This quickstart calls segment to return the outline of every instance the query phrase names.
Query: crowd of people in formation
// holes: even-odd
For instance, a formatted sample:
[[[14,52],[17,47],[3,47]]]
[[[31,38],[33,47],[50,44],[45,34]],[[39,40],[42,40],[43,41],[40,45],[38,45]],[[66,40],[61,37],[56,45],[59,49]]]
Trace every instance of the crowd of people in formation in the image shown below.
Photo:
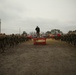
[[[66,42],[75,46],[76,46],[76,30],[74,31],[70,31],[66,34],[61,36],[61,40],[63,41],[67,41]]]
[[[76,46],[76,34],[67,34],[62,36],[61,35],[61,40],[63,41],[67,41],[66,42],[75,46]]]
[[[66,34],[58,35],[50,38],[56,39],[54,40],[59,40],[64,41],[75,46],[76,46],[76,29],[75,31],[71,31]]]
[[[6,48],[14,47],[14,46],[19,44],[20,43],[25,42],[23,41],[28,41],[30,39],[26,36],[20,35],[11,34],[13,35],[0,34],[0,53],[3,53],[4,52]]]
[[[21,35],[11,34],[13,35],[0,34],[0,53],[4,52],[6,48],[14,47],[15,45],[19,45],[18,44],[23,42],[26,41],[31,40],[29,39],[32,39],[27,36]],[[56,41],[57,39],[63,41],[64,41],[73,45],[76,46],[76,31],[74,31],[71,33],[64,34],[60,36],[60,35],[55,37]],[[36,30],[37,36],[38,37],[40,37],[40,28],[37,27],[35,30]]]

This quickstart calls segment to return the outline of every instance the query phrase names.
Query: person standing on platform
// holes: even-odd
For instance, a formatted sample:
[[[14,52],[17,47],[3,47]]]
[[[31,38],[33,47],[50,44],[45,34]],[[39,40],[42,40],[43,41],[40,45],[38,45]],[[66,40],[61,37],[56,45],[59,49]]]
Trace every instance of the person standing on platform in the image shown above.
[[[40,28],[38,26],[34,29],[36,30],[37,37],[40,37]]]

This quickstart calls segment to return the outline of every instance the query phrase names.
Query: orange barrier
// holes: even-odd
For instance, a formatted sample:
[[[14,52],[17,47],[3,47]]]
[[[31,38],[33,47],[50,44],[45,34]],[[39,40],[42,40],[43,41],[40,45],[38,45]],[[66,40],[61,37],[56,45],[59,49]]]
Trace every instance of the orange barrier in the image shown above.
[[[46,43],[46,38],[33,38],[34,44],[35,45],[45,45]]]

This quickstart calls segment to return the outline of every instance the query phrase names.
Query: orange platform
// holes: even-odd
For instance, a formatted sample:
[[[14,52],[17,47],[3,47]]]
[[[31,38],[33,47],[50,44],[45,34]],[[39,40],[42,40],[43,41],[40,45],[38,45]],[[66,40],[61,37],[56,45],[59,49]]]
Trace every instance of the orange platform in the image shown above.
[[[46,38],[33,38],[34,45],[45,45],[46,43]]]

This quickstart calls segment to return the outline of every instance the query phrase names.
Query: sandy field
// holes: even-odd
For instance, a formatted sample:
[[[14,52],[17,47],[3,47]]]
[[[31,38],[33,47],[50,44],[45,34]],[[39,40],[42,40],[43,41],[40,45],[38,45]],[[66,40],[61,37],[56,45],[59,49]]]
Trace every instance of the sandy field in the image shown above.
[[[25,42],[16,46],[12,48],[10,48],[5,50],[5,53],[0,53],[0,75],[76,75],[76,47],[73,46],[65,42],[57,41],[58,40],[47,39],[47,42],[46,40],[47,44],[45,45],[33,45],[33,41],[32,40],[27,42]]]

